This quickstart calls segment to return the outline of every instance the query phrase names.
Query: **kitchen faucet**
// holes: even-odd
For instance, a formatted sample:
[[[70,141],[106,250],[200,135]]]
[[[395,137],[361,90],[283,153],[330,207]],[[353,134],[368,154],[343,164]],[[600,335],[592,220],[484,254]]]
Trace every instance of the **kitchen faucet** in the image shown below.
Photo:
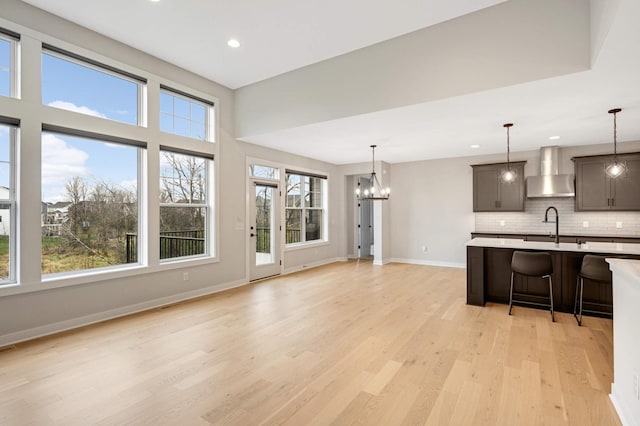
[[[555,240],[555,245],[559,244],[559,217],[557,209],[553,206],[551,206],[546,209],[544,218],[543,223],[555,223],[556,225]],[[548,218],[548,211],[552,209],[555,213],[556,218],[555,222],[553,221],[549,221]]]

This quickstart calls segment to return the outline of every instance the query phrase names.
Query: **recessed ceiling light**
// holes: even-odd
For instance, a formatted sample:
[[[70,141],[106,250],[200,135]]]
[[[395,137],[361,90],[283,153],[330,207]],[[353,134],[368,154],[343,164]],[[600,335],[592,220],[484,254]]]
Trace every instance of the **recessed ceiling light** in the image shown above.
[[[152,2],[158,2],[161,0],[149,0]]]
[[[476,149],[480,147],[480,145],[476,144],[469,146],[474,149]]]
[[[549,140],[556,140],[560,139],[560,136],[554,135],[555,136],[551,136],[550,135]]]
[[[227,43],[229,47],[236,48],[240,46],[240,42],[238,40],[234,39],[229,39]]]

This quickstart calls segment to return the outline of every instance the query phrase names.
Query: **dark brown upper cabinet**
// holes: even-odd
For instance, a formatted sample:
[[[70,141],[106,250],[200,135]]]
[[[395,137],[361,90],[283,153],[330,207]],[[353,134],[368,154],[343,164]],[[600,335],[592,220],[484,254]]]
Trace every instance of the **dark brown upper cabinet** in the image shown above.
[[[618,160],[626,162],[628,169],[627,174],[614,179],[607,176],[605,172],[605,167],[613,156],[607,155],[580,157],[572,158],[575,164],[576,182],[576,188],[575,211],[640,211],[640,152],[632,154],[618,154]]]
[[[472,165],[473,171],[473,212],[491,212],[524,211],[525,189],[525,185],[524,166],[526,162],[511,162],[511,167],[517,174],[517,178],[515,182],[509,183],[504,183],[500,178],[501,172],[507,167],[506,163],[476,165]]]

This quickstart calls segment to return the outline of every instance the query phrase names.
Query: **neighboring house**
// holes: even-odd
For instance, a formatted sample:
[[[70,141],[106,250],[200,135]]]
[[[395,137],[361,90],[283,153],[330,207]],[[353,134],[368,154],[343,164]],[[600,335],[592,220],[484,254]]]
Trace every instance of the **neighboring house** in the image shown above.
[[[45,223],[50,224],[58,224],[62,223],[67,220],[68,214],[68,209],[72,202],[57,202],[55,203],[46,203],[47,207]]]
[[[0,208],[0,236],[6,236],[10,235],[11,224],[10,217],[10,209]],[[0,200],[9,200],[9,188],[0,185]]]
[[[48,203],[42,202],[42,235],[47,236],[56,236],[60,235],[60,225],[66,221],[68,216],[68,209],[71,204],[70,202],[64,202]]]

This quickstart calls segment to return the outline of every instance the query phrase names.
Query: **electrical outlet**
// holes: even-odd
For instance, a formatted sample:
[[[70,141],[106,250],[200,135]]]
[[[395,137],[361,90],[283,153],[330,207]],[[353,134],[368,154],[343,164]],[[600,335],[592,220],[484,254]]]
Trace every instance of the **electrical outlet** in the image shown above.
[[[620,221],[616,221],[616,227],[617,229],[621,229],[623,227],[623,223]]]
[[[189,273],[187,272],[183,272],[183,281],[188,281],[189,279]]]
[[[427,252],[427,247],[428,246],[424,245],[422,247],[422,252],[425,253]]]
[[[499,223],[500,226],[503,227],[505,226],[505,220],[500,220]]]
[[[588,228],[589,226],[589,222],[587,221],[583,221],[583,228]]]

